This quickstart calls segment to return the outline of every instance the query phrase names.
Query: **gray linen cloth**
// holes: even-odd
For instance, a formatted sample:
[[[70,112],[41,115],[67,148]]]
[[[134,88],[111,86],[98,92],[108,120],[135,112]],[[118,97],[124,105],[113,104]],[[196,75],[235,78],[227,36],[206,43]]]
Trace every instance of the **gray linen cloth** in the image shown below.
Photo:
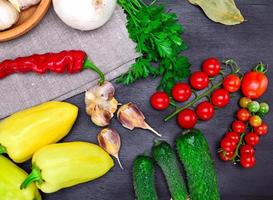
[[[57,17],[52,7],[46,16],[39,25],[27,34],[15,40],[3,43],[0,43],[0,60],[11,59],[18,57],[27,56],[35,53],[58,52],[64,50],[74,49],[85,50],[90,58],[106,75],[108,80],[112,80],[126,71],[130,65],[138,55],[134,52],[135,44],[129,39],[126,27],[126,16],[121,8],[117,7],[114,14],[108,23],[98,30],[86,32],[75,30],[67,26]],[[3,118],[15,112],[38,104],[50,100],[63,100],[80,93],[97,83],[97,75],[90,70],[86,70],[78,74],[72,75],[61,75],[53,74],[39,75],[31,73],[29,74],[14,74],[4,79],[0,80],[0,118]]]

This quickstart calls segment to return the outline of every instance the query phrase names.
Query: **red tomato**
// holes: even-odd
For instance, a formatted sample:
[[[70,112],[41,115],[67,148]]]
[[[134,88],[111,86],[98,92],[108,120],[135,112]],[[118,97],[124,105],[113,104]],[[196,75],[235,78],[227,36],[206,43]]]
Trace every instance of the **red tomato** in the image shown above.
[[[264,123],[263,123],[259,126],[254,128],[254,131],[257,135],[262,136],[266,135],[268,131],[268,126]]]
[[[221,140],[220,145],[220,147],[225,151],[227,152],[234,151],[236,147],[236,142],[229,138],[225,138],[225,137]]]
[[[232,93],[237,91],[239,90],[241,85],[241,81],[239,77],[236,75],[232,74],[230,75],[229,75],[225,77],[223,82],[223,86],[227,91]]]
[[[191,94],[192,94],[191,89],[189,85],[185,83],[178,83],[173,87],[171,92],[174,99],[175,100],[179,102],[183,102],[188,100],[190,98]]]
[[[248,110],[246,109],[240,109],[237,113],[237,117],[240,121],[244,121],[245,122],[249,120],[250,116],[250,114]]]
[[[241,133],[240,134],[245,132],[246,126],[244,122],[240,121],[234,121],[232,124],[232,130],[237,133]]]
[[[252,132],[251,132],[247,134],[246,134],[244,138],[244,139],[246,143],[247,144],[251,146],[254,146],[258,144],[260,139],[258,135],[256,133]]]
[[[255,166],[256,162],[255,157],[253,155],[245,154],[241,156],[240,159],[240,164],[245,168],[250,168]]]
[[[164,92],[157,92],[153,94],[150,99],[150,102],[153,108],[157,110],[163,110],[169,107],[170,101],[169,96]]]
[[[240,154],[241,156],[247,154],[254,156],[255,152],[253,147],[249,145],[242,145],[240,148]]]
[[[206,101],[205,102],[201,102],[197,107],[196,109],[196,113],[199,118],[204,121],[210,120],[214,115],[215,111],[214,112],[214,108],[212,104]]]
[[[268,85],[268,80],[264,73],[262,72],[254,71],[250,71],[244,75],[242,82],[242,91],[243,95],[251,99],[256,99],[260,97],[264,94],[267,89]]]
[[[224,152],[226,151],[222,151],[218,153],[221,160],[226,161],[231,160],[234,155],[234,151]]]
[[[223,89],[218,89],[216,90],[212,93],[212,95],[211,100],[213,104],[214,105],[221,108],[226,106],[229,102],[230,100],[230,96],[227,90]]]
[[[227,134],[226,132],[225,138],[228,138],[232,140],[237,143],[240,141],[240,135],[238,133],[234,132],[228,132]]]
[[[202,71],[206,73],[208,76],[213,77],[219,75],[221,68],[219,60],[215,58],[208,58],[205,60],[204,61],[202,65]]]
[[[209,83],[209,78],[207,74],[203,72],[199,71],[198,72],[194,72],[190,77],[190,83],[193,88],[197,90],[201,90],[207,87],[208,87]]]
[[[195,112],[190,109],[186,109],[182,111],[181,111],[178,116],[177,120],[179,125],[183,128],[188,129],[192,128],[196,125],[197,121],[197,117],[195,113]]]

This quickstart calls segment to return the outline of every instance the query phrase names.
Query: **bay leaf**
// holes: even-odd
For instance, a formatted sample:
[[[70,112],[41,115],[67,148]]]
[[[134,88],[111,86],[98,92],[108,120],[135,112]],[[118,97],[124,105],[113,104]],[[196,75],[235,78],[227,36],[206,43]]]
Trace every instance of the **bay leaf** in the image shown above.
[[[196,5],[202,8],[202,9],[209,19],[210,19],[215,22],[221,23],[225,25],[235,25],[244,22],[244,18],[241,13],[239,9],[237,8],[235,3],[234,0],[188,0],[191,4]]]

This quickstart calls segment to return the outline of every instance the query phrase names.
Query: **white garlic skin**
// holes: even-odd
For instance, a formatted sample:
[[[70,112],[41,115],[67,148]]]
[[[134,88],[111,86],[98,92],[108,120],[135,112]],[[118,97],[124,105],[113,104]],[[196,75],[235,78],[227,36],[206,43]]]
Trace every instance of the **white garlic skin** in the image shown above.
[[[19,13],[12,5],[12,4],[5,0],[0,0],[0,31],[5,30],[9,28],[18,21],[19,17]]]
[[[28,9],[28,8],[37,4],[41,1],[39,0],[9,0],[16,9],[20,12],[22,10]]]

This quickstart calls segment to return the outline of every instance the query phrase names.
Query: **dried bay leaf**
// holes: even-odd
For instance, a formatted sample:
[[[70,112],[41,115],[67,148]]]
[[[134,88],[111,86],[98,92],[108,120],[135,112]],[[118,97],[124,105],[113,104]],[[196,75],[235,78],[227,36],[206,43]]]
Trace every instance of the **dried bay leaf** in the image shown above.
[[[207,16],[210,19],[215,22],[218,22],[227,25],[234,25],[242,23],[244,21],[244,17],[242,15],[240,11],[236,6],[234,0],[188,0],[191,4],[195,5],[200,6]]]

